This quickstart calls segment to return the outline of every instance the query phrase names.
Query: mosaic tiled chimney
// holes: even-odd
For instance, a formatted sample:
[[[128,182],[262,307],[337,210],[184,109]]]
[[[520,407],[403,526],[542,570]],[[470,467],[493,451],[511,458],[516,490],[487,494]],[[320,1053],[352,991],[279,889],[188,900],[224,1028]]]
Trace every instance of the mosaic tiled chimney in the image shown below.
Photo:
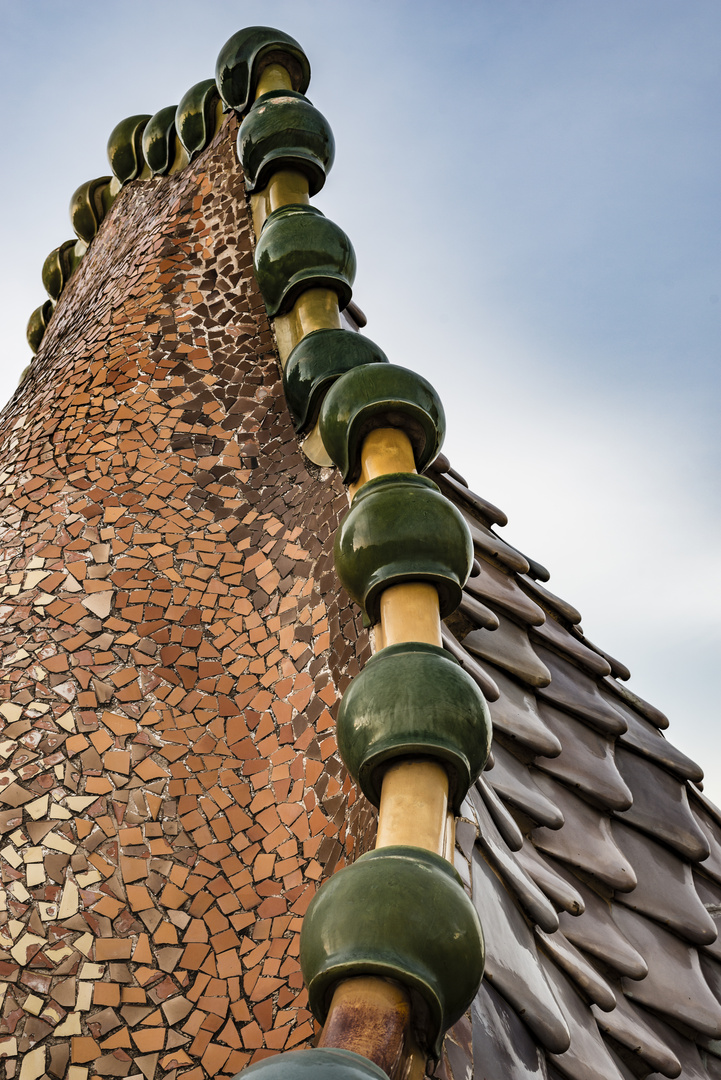
[[[469,489],[440,452],[445,422],[437,391],[363,334],[365,318],[351,298],[356,259],[348,236],[308,201],[320,193],[335,152],[329,125],[307,97],[311,68],[300,45],[281,31],[251,26],[222,48],[215,77],[193,85],[179,105],[119,122],[108,141],[112,173],[79,187],[70,204],[75,236],[49,255],[41,275],[50,298],[32,314],[27,339],[37,353],[0,422],[0,500],[2,507],[0,862],[6,890],[0,921],[0,1052],[7,1080],[176,1080],[236,1075],[261,1080],[423,1080],[629,1080],[633,1077],[721,1078],[721,956],[714,921],[721,911],[721,813],[701,794],[702,771],[661,735],[667,719],[627,688],[628,669],[584,638],[577,610],[545,588],[549,572],[498,536],[506,515]]]

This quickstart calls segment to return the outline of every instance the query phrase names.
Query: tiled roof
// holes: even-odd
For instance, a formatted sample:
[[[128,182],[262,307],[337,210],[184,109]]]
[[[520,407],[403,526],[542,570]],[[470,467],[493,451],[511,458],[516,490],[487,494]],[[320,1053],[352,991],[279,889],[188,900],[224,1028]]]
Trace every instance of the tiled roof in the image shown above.
[[[253,231],[233,147],[237,123],[231,115],[200,154],[174,174],[125,185],[64,289],[27,377],[2,417],[0,462],[2,646],[0,824],[8,914],[0,929],[0,971],[5,979],[0,1052],[18,1063],[18,1079],[104,1076],[229,1077],[252,1061],[311,1040],[313,1027],[297,959],[299,925],[318,883],[373,843],[374,816],[345,773],[333,735],[339,697],[370,656],[369,636],[333,571],[331,545],[348,502],[339,475],[303,458],[283,396],[273,335],[252,269]],[[467,487],[441,454],[427,471],[469,524],[476,560],[460,605],[444,624],[444,644],[484,692],[493,719],[493,757],[462,805],[457,831],[456,867],[480,915],[486,942],[486,976],[472,1008],[448,1033],[437,1075],[458,1080],[590,1080],[681,1075],[686,1080],[721,1077],[721,953],[714,922],[721,909],[721,815],[700,792],[701,771],[663,735],[669,721],[627,688],[628,669],[583,636],[579,611],[551,591],[548,572],[506,539],[506,515]]]

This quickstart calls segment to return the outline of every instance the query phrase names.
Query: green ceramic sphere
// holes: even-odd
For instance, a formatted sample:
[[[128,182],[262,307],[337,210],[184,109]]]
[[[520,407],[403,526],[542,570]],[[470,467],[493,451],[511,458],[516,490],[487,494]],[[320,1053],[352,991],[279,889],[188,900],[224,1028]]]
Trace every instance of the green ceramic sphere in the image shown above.
[[[272,318],[289,310],[301,292],[311,288],[327,288],[337,292],[341,308],[347,305],[352,295],[352,285],[356,271],[356,258],[351,242],[345,233],[316,208],[305,204],[290,204],[273,211],[265,221],[255,250],[255,273],[269,314]]]
[[[48,324],[53,312],[54,308],[52,301],[48,300],[32,312],[28,325],[26,333],[27,341],[34,355],[40,346]]]
[[[110,201],[108,189],[111,181],[111,176],[103,176],[84,183],[73,194],[70,204],[70,215],[73,228],[79,238],[88,244],[93,240],[109,207]]]
[[[368,1059],[351,1051],[335,1048],[324,1047],[298,1050],[281,1053],[258,1062],[244,1069],[234,1080],[295,1080],[388,1080],[387,1074],[383,1070]]]
[[[261,26],[251,26],[238,31],[228,40],[219,53],[216,65],[216,85],[225,104],[241,113],[251,104],[263,69],[270,64],[279,63],[289,71],[294,90],[304,93],[307,89],[310,81],[310,66],[307,58],[298,42],[288,34],[273,28]]]
[[[441,617],[449,615],[460,603],[463,587],[473,565],[473,546],[469,529],[461,514],[428,478],[409,473],[397,473],[379,477],[364,484],[354,498],[349,512],[343,520],[336,536],[334,552],[336,569],[342,583],[353,600],[360,605],[372,625],[379,619],[380,593],[389,586],[418,580],[434,585],[438,591]]]
[[[170,168],[175,157],[177,136],[175,122],[177,106],[168,106],[155,113],[148,122],[143,132],[142,141],[142,147],[144,158],[153,176],[166,174]]]
[[[192,161],[210,142],[214,134],[216,107],[220,97],[214,79],[207,79],[197,83],[185,93],[177,107],[175,115],[175,128],[182,144]]]
[[[476,684],[446,650],[429,644],[410,642],[384,648],[374,655],[351,683],[342,700],[337,721],[338,746],[344,763],[367,797],[375,806],[379,806],[383,774],[388,764],[405,757],[431,757],[445,767],[449,777],[449,802],[457,814],[466,793],[485,767],[491,743],[491,719],[487,704]]]
[[[264,94],[256,100],[240,126],[237,143],[238,157],[245,173],[246,189],[251,192],[265,187],[273,172],[283,169],[291,169],[303,174],[308,179],[310,196],[315,195],[323,186],[334,159],[335,147],[332,131],[325,117],[301,94],[289,91],[276,90]]]
[[[81,260],[85,252],[85,245],[83,241],[69,240],[52,251],[45,260],[42,270],[42,282],[51,299],[56,301]]]
[[[336,379],[352,368],[371,364],[388,363],[385,353],[368,338],[361,334],[349,330],[332,328],[316,330],[302,338],[290,354],[283,372],[283,380],[286,399],[298,433],[303,434],[313,427],[318,417],[324,395]]]
[[[422,472],[438,454],[445,435],[445,414],[439,397],[432,385],[416,372],[397,365],[388,364],[383,366],[356,367],[336,381],[325,398],[320,415],[320,430],[324,445],[331,459],[340,468],[345,483],[355,482],[361,471],[361,452],[363,440],[372,429],[382,427],[396,427],[404,431],[412,443],[417,472]]]
[[[108,141],[107,148],[108,157],[114,176],[123,184],[138,177],[142,171],[145,162],[142,150],[142,137],[145,126],[151,118],[149,114],[140,114],[123,119],[112,131]]]
[[[402,984],[411,994],[414,1023],[421,1045],[437,1058],[444,1032],[462,1016],[477,994],[484,967],[483,937],[477,914],[452,865],[440,856],[420,848],[396,846],[374,850],[332,876],[320,889],[308,908],[301,931],[300,960],[312,1012],[320,1023],[324,1022],[335,986],[345,978],[373,975],[393,979]]]

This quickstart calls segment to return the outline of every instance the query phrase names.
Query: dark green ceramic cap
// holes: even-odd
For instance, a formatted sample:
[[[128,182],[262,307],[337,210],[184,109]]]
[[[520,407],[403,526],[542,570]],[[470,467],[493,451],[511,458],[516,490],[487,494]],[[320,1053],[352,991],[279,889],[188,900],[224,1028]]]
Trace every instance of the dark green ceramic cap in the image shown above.
[[[107,152],[112,171],[116,178],[123,184],[138,177],[144,167],[144,159],[142,149],[142,135],[146,124],[152,118],[147,114],[142,114],[129,117],[121,121],[112,131],[107,144]]]
[[[404,367],[389,364],[384,366],[356,367],[337,380],[325,398],[320,415],[320,430],[324,445],[331,459],[340,468],[345,483],[356,481],[361,471],[361,448],[366,435],[376,427],[398,427],[408,435],[413,446],[416,468],[421,473],[437,456],[445,435],[445,414],[439,397],[432,385],[420,375]]]
[[[461,1017],[476,996],[483,972],[484,950],[481,928],[475,909],[450,862],[422,848],[397,847],[378,848],[332,876],[321,888],[309,906],[301,929],[300,960],[312,1012],[321,1024],[326,1018],[333,991],[338,982],[354,976],[373,975],[394,979],[410,991],[417,1037],[428,1052],[438,1058],[444,1032]]]
[[[26,335],[28,343],[33,353],[37,352],[54,309],[54,305],[50,299],[33,311],[28,323]]]
[[[347,235],[316,208],[305,204],[290,204],[273,211],[266,220],[256,246],[255,257],[255,273],[270,317],[289,311],[300,292],[312,288],[329,288],[338,294],[341,308],[345,307],[351,298],[356,269],[355,252]]]
[[[396,473],[376,478],[363,485],[355,496],[350,509],[337,532],[334,549],[336,570],[347,592],[361,607],[372,624],[379,619],[380,595],[385,588],[405,582],[417,581],[431,583],[438,589],[441,618],[448,616],[460,603],[463,587],[473,564],[473,546],[468,526],[460,513],[430,479],[410,473]]]
[[[383,774],[389,763],[404,757],[431,757],[443,764],[449,774],[449,801],[457,814],[468,790],[480,774],[487,760],[491,741],[491,720],[487,705],[475,682],[444,649],[425,643],[408,642],[387,647],[375,654],[345,692],[338,715],[337,728],[338,745],[344,763],[367,797],[375,806],[379,806]]]
[[[310,196],[315,195],[323,186],[334,159],[335,147],[332,131],[325,117],[301,94],[289,91],[276,90],[265,94],[256,100],[240,126],[237,143],[238,157],[245,173],[246,189],[251,192],[265,187],[273,172],[283,169],[292,169],[303,174],[308,179]]]
[[[192,160],[210,143],[214,132],[216,106],[219,98],[215,80],[207,79],[194,84],[183,96],[177,107],[175,117],[175,127],[182,144]]]
[[[160,110],[150,118],[143,132],[142,141],[143,154],[153,176],[166,174],[173,162],[175,155],[177,134],[175,124],[177,106],[169,106]]]
[[[289,35],[277,29],[261,26],[252,26],[236,32],[221,49],[216,64],[216,83],[221,96],[226,105],[242,113],[252,101],[260,75],[265,67],[278,62],[289,71],[294,90],[304,93],[307,89],[310,81],[310,64],[299,43]]]
[[[50,253],[43,264],[42,273],[42,282],[50,297],[54,300],[58,299],[68,280],[81,261],[82,255],[77,253],[78,240],[68,240]],[[84,255],[84,249],[81,243],[81,251]]]
[[[383,1070],[368,1059],[351,1051],[336,1048],[325,1047],[298,1050],[281,1053],[258,1062],[243,1070],[234,1080],[243,1080],[247,1077],[253,1080],[388,1080],[387,1074]]]
[[[107,211],[108,201],[107,190],[111,180],[111,176],[104,176],[89,181],[81,185],[72,196],[70,204],[70,214],[72,225],[78,237],[88,244],[93,240]]]
[[[288,358],[283,375],[285,396],[297,431],[302,434],[314,427],[320,411],[323,396],[336,379],[350,369],[363,365],[388,363],[385,353],[367,337],[349,330],[333,328],[316,330],[305,336],[295,347]]]

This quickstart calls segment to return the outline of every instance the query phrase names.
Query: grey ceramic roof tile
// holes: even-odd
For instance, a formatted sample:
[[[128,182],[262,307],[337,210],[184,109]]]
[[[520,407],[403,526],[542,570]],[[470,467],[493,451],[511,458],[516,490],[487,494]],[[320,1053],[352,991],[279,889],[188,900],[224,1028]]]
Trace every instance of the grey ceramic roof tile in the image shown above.
[[[559,927],[558,917],[553,906],[535,883],[528,875],[503,841],[485,805],[481,803],[477,807],[480,828],[478,842],[487,859],[505,882],[529,920],[549,933],[554,933]]]
[[[610,967],[620,975],[632,979],[644,979],[649,969],[643,957],[622,932],[611,916],[610,904],[603,899],[587,885],[579,880],[565,868],[555,865],[557,872],[572,879],[574,886],[583,898],[585,908],[582,914],[575,916],[562,912],[559,916],[560,928],[567,938],[581,949]]]
[[[481,573],[467,581],[466,588],[474,595],[489,602],[495,607],[499,607],[521,621],[536,626],[542,624],[546,617],[543,609],[527,596],[518,585],[515,575],[506,573],[485,559],[480,560]]]
[[[680,1080],[709,1080],[709,1073],[705,1067],[698,1050],[691,1041],[669,1024],[646,1010],[639,1008],[638,1012],[644,1022],[668,1047],[681,1064]],[[645,1080],[660,1080],[662,1073],[656,1072],[649,1075]]]
[[[536,580],[521,571],[520,581],[527,592],[545,608],[549,609],[573,625],[580,623],[582,618],[580,613],[576,608],[547,589]]]
[[[611,673],[611,665],[595,651],[587,648],[579,636],[571,633],[551,616],[543,625],[534,627],[531,631],[531,640],[539,639],[550,648],[570,657],[592,674],[604,676]]]
[[[626,729],[626,722],[599,691],[597,681],[566,660],[552,652],[539,646],[537,650],[540,658],[550,670],[552,678],[549,685],[538,690],[538,697],[578,717],[606,735],[615,736],[622,734]]]
[[[560,875],[551,865],[549,860],[538,853],[530,840],[524,839],[523,848],[517,852],[517,857],[528,873],[559,910],[565,911],[574,916],[580,915],[585,909],[585,903],[580,893],[568,880]]]
[[[466,651],[448,627],[442,624],[442,638],[444,647],[459,661],[461,665],[476,682],[489,703],[496,701],[501,694],[495,681],[475,659],[470,653]]]
[[[704,875],[703,870],[705,864],[701,864],[701,868],[693,871],[693,876],[696,892],[717,929],[721,931],[721,886],[718,882],[711,880]],[[701,953],[707,954],[721,961],[721,932],[719,934],[714,941],[705,946]]]
[[[511,740],[517,741],[522,748],[534,754],[542,754],[546,756],[555,756],[560,753],[562,748],[560,742],[547,726],[539,714],[535,697],[532,693],[524,689],[503,673],[494,669],[494,679],[500,692],[499,700],[489,704],[495,730]]]
[[[536,847],[559,859],[595,877],[612,889],[629,891],[635,887],[636,877],[633,868],[614,841],[608,817],[575,795],[569,790],[549,777],[539,774],[537,782],[544,792],[558,805],[565,818],[565,823],[562,829],[555,831],[543,828],[535,829],[532,835]]]
[[[561,780],[569,786],[611,810],[628,808],[632,801],[631,793],[616,767],[613,746],[610,740],[568,714],[543,702],[539,702],[539,711],[544,721],[552,732],[557,736],[563,747],[561,754],[553,758],[538,757],[534,764],[541,770]]]
[[[483,627],[489,630],[494,630],[498,628],[499,622],[498,618],[494,612],[474,596],[469,594],[469,585],[467,584],[464,590],[459,610],[478,626]]]
[[[580,638],[587,647],[596,652],[607,661],[611,669],[612,677],[627,680],[631,678],[631,673],[627,666],[610,654],[591,641],[581,630],[580,626],[576,625],[572,627],[572,633]]]
[[[503,527],[509,522],[505,513],[493,504],[471,490],[450,473],[441,474],[440,487],[449,498],[456,496],[462,503],[467,504],[487,522]]]
[[[642,912],[696,945],[709,945],[717,939],[716,927],[695,890],[691,866],[662,845],[654,843],[641,833],[619,822],[612,822],[612,830],[616,842],[636,870],[638,881],[636,888],[630,894],[618,894],[617,900],[634,910]]]
[[[516,807],[529,817],[534,823],[550,828],[561,828],[564,820],[560,811],[540,790],[533,780],[531,770],[506,749],[497,741],[495,745],[494,768],[486,773],[487,783],[508,803]]]
[[[584,998],[598,1006],[601,1010],[609,1011],[616,1007],[616,996],[608,982],[604,979],[590,962],[560,931],[549,934],[536,926],[536,935],[543,948],[553,960],[566,974]]]
[[[475,788],[468,793],[473,805],[477,809],[481,800],[485,805],[505,843],[513,851],[519,851],[523,845],[523,835],[514,819],[497,795],[482,776],[476,783]]]
[[[578,995],[570,982],[553,963],[542,955],[541,962],[545,975],[562,1007],[570,1029],[571,1041],[568,1050],[561,1054],[549,1054],[551,1061],[561,1074],[571,1080],[622,1080],[596,1025],[588,1023],[588,1006]]]
[[[654,726],[621,701],[617,700],[612,704],[625,717],[629,729],[619,740],[620,745],[633,749],[639,754],[656,762],[683,780],[700,781],[703,777],[703,770],[694,762],[679,750]]]
[[[532,647],[525,629],[503,616],[499,616],[499,627],[493,631],[481,629],[470,632],[463,640],[464,648],[510,673],[532,687],[544,687],[551,681],[551,674]]]
[[[473,1057],[478,1069],[476,1075],[486,1080],[546,1080],[545,1055],[538,1047],[531,1033],[515,1011],[489,983],[484,982],[472,1008],[473,1042]]]
[[[604,1012],[596,1007],[591,1008],[600,1029],[610,1035],[623,1046],[641,1059],[638,1068],[646,1067],[656,1070],[672,1080],[681,1073],[681,1065],[677,1057],[643,1020],[639,1009],[635,1008],[622,994],[618,994],[616,1008],[610,1012]]]
[[[486,978],[521,1015],[542,1046],[552,1052],[562,1053],[569,1046],[569,1032],[563,1013],[550,988],[542,969],[532,933],[523,917],[496,876],[479,854],[473,861],[473,900],[480,917],[486,941]]]
[[[709,853],[709,845],[705,835],[690,810],[685,787],[678,779],[633,752],[617,747],[616,763],[621,774],[631,790],[633,797],[633,804],[628,810],[618,813],[618,817],[667,844],[687,859],[698,861],[705,859]]]
[[[663,712],[648,703],[622,683],[608,675],[602,682],[616,696],[636,710],[659,729],[666,729],[669,725],[668,719]]]
[[[721,883],[721,844],[718,837],[718,827],[710,816],[701,806],[695,797],[693,803],[693,811],[694,819],[704,836],[709,849],[709,855],[701,864],[700,868],[703,874],[707,875],[716,881]]]
[[[461,505],[459,507],[468,524],[475,548],[482,555],[489,559],[495,560],[509,569],[520,574],[526,574],[530,568],[526,559],[470,514],[465,506]]]
[[[721,1009],[702,975],[697,951],[643,916],[618,905],[614,907],[614,919],[628,938],[645,958],[649,971],[645,979],[638,981],[624,980],[623,987],[627,995],[644,1006],[661,1013],[703,1035],[713,1038],[721,1037]]]

